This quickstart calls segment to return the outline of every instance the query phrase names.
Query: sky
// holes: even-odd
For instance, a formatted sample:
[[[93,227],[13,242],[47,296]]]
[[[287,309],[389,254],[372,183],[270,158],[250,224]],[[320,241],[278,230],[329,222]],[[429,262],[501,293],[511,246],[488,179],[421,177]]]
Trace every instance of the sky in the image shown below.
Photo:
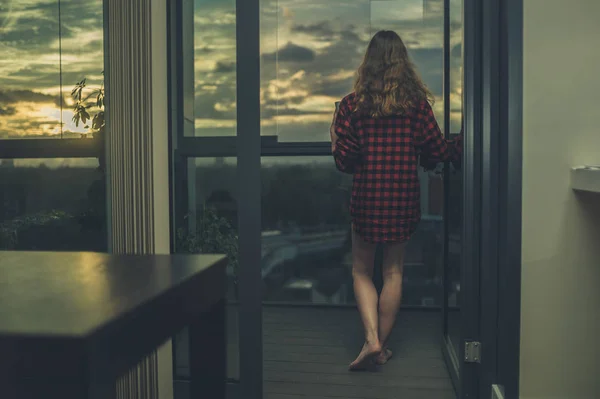
[[[434,108],[441,126],[443,114],[442,89],[442,67],[443,19],[440,0],[342,0],[326,2],[311,0],[261,0],[261,114],[263,135],[278,135],[279,141],[315,141],[328,140],[328,130],[335,102],[351,91],[355,73],[371,36],[379,29],[392,29],[399,33],[409,48],[409,52],[425,82],[438,98]],[[76,128],[71,120],[73,102],[70,93],[76,83],[85,77],[93,90],[101,85],[103,64],[102,0],[62,0],[60,4],[60,24],[58,0],[1,0],[0,5],[0,138],[29,137],[61,137],[78,137],[87,130],[82,126]],[[236,127],[235,116],[235,0],[194,0],[195,114],[196,136],[234,135]],[[451,41],[452,47],[450,87],[453,131],[460,127],[461,69],[461,0],[451,0]]]

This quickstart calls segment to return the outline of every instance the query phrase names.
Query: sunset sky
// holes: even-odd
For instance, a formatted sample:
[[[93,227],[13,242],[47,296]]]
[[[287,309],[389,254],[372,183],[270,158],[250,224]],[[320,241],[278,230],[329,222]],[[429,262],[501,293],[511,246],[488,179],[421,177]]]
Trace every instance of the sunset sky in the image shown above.
[[[263,134],[278,134],[280,141],[309,141],[326,140],[334,102],[351,91],[355,72],[371,35],[381,29],[393,29],[402,36],[425,82],[439,98],[434,109],[442,125],[442,25],[441,0],[343,0],[327,2],[300,0],[263,0],[261,4],[262,110]],[[85,76],[94,88],[102,83],[103,58],[102,37],[102,0],[62,0],[60,26],[58,0],[3,0],[0,4],[0,138],[31,136],[60,136],[62,115],[64,137],[72,136],[72,132],[85,132],[84,127],[76,128],[72,122],[70,91]],[[195,11],[196,135],[235,135],[235,0],[195,0]],[[461,42],[460,1],[452,1],[452,46],[451,105],[454,112],[452,120],[453,130],[457,130],[460,123],[460,68]],[[61,69],[63,95],[61,100]]]

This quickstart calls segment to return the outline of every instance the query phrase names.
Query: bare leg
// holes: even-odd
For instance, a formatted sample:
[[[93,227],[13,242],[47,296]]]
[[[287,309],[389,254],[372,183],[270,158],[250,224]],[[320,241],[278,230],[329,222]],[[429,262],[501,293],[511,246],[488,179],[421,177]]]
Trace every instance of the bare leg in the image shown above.
[[[353,277],[354,283],[354,291],[359,311],[364,328],[365,334],[365,342],[359,355],[350,365],[350,370],[360,370],[365,368],[381,351],[381,346],[378,333],[378,314],[377,310],[378,298],[377,291],[372,280],[376,245],[367,243],[353,231],[352,236]]]
[[[392,331],[401,302],[402,290],[403,266],[406,243],[394,243],[386,246],[384,253],[383,268],[382,272],[383,276],[383,286],[379,301],[379,339],[384,349],[375,361],[379,364],[383,364],[391,358],[392,352],[387,347],[387,342]]]

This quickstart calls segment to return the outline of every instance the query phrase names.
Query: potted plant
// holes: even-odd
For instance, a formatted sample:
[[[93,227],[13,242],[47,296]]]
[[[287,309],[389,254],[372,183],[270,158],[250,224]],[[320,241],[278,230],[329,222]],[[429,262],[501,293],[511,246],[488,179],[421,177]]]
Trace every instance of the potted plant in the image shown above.
[[[177,231],[177,236],[176,247],[178,253],[201,254],[199,253],[212,254],[216,253],[225,254],[228,258],[228,263],[229,279],[233,287],[236,300],[237,298],[237,281],[239,261],[238,256],[238,236],[235,230],[229,221],[225,218],[219,215],[214,207],[204,205],[198,216],[195,231],[189,231],[189,229],[182,228]]]

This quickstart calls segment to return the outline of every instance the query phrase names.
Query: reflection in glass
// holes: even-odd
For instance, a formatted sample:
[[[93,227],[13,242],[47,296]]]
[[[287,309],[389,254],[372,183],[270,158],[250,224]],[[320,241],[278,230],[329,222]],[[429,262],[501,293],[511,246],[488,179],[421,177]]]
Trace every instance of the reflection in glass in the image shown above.
[[[262,203],[263,297],[264,301],[342,304],[354,303],[351,270],[350,221],[348,211],[349,194],[352,177],[338,172],[331,157],[262,157]],[[442,236],[443,222],[438,201],[428,197],[428,175],[424,173],[423,203],[425,210],[422,223],[408,246],[405,266],[403,303],[407,305],[426,306],[439,306],[440,275],[442,262]]]
[[[0,161],[0,250],[90,251],[106,252],[107,248],[104,178],[98,167],[98,159],[41,159],[13,160],[5,159]]]
[[[238,255],[237,232],[237,170],[237,163],[236,158],[195,158],[188,163],[188,178],[194,180],[189,182],[189,187],[195,190],[187,195],[190,201],[187,218],[189,227],[186,236],[180,236],[179,248],[187,248],[186,252],[223,253],[229,257],[228,274],[228,291],[229,299],[237,300],[237,264]]]
[[[0,139],[30,137],[43,138],[61,138],[78,137],[89,132],[84,123],[77,127],[73,121],[71,89],[85,77],[92,86],[99,86],[102,82],[103,58],[103,11],[102,0],[60,2],[56,0],[43,2],[11,0],[0,5],[0,23],[2,30],[0,41]]]
[[[188,167],[189,208],[186,216],[187,226],[177,232],[176,253],[222,253],[227,255],[229,259],[227,272],[228,298],[231,302],[227,308],[228,354],[228,378],[235,380],[239,379],[239,347],[238,324],[238,306],[234,304],[237,299],[238,244],[237,227],[237,165],[236,158],[198,158],[189,160]],[[175,337],[176,376],[189,378],[189,357],[187,329]]]
[[[449,198],[448,221],[449,236],[448,241],[448,260],[446,272],[446,279],[448,298],[448,307],[447,311],[448,319],[447,332],[456,354],[460,354],[459,345],[461,341],[460,332],[461,319],[460,314],[461,271],[462,253],[461,255],[462,243],[463,200],[462,193],[463,188],[462,173],[455,165],[450,165],[450,171],[448,193]],[[462,8],[463,0],[450,0],[450,7],[450,117],[451,134],[457,134],[461,132],[463,114],[462,110],[463,54],[462,50],[463,36]]]

